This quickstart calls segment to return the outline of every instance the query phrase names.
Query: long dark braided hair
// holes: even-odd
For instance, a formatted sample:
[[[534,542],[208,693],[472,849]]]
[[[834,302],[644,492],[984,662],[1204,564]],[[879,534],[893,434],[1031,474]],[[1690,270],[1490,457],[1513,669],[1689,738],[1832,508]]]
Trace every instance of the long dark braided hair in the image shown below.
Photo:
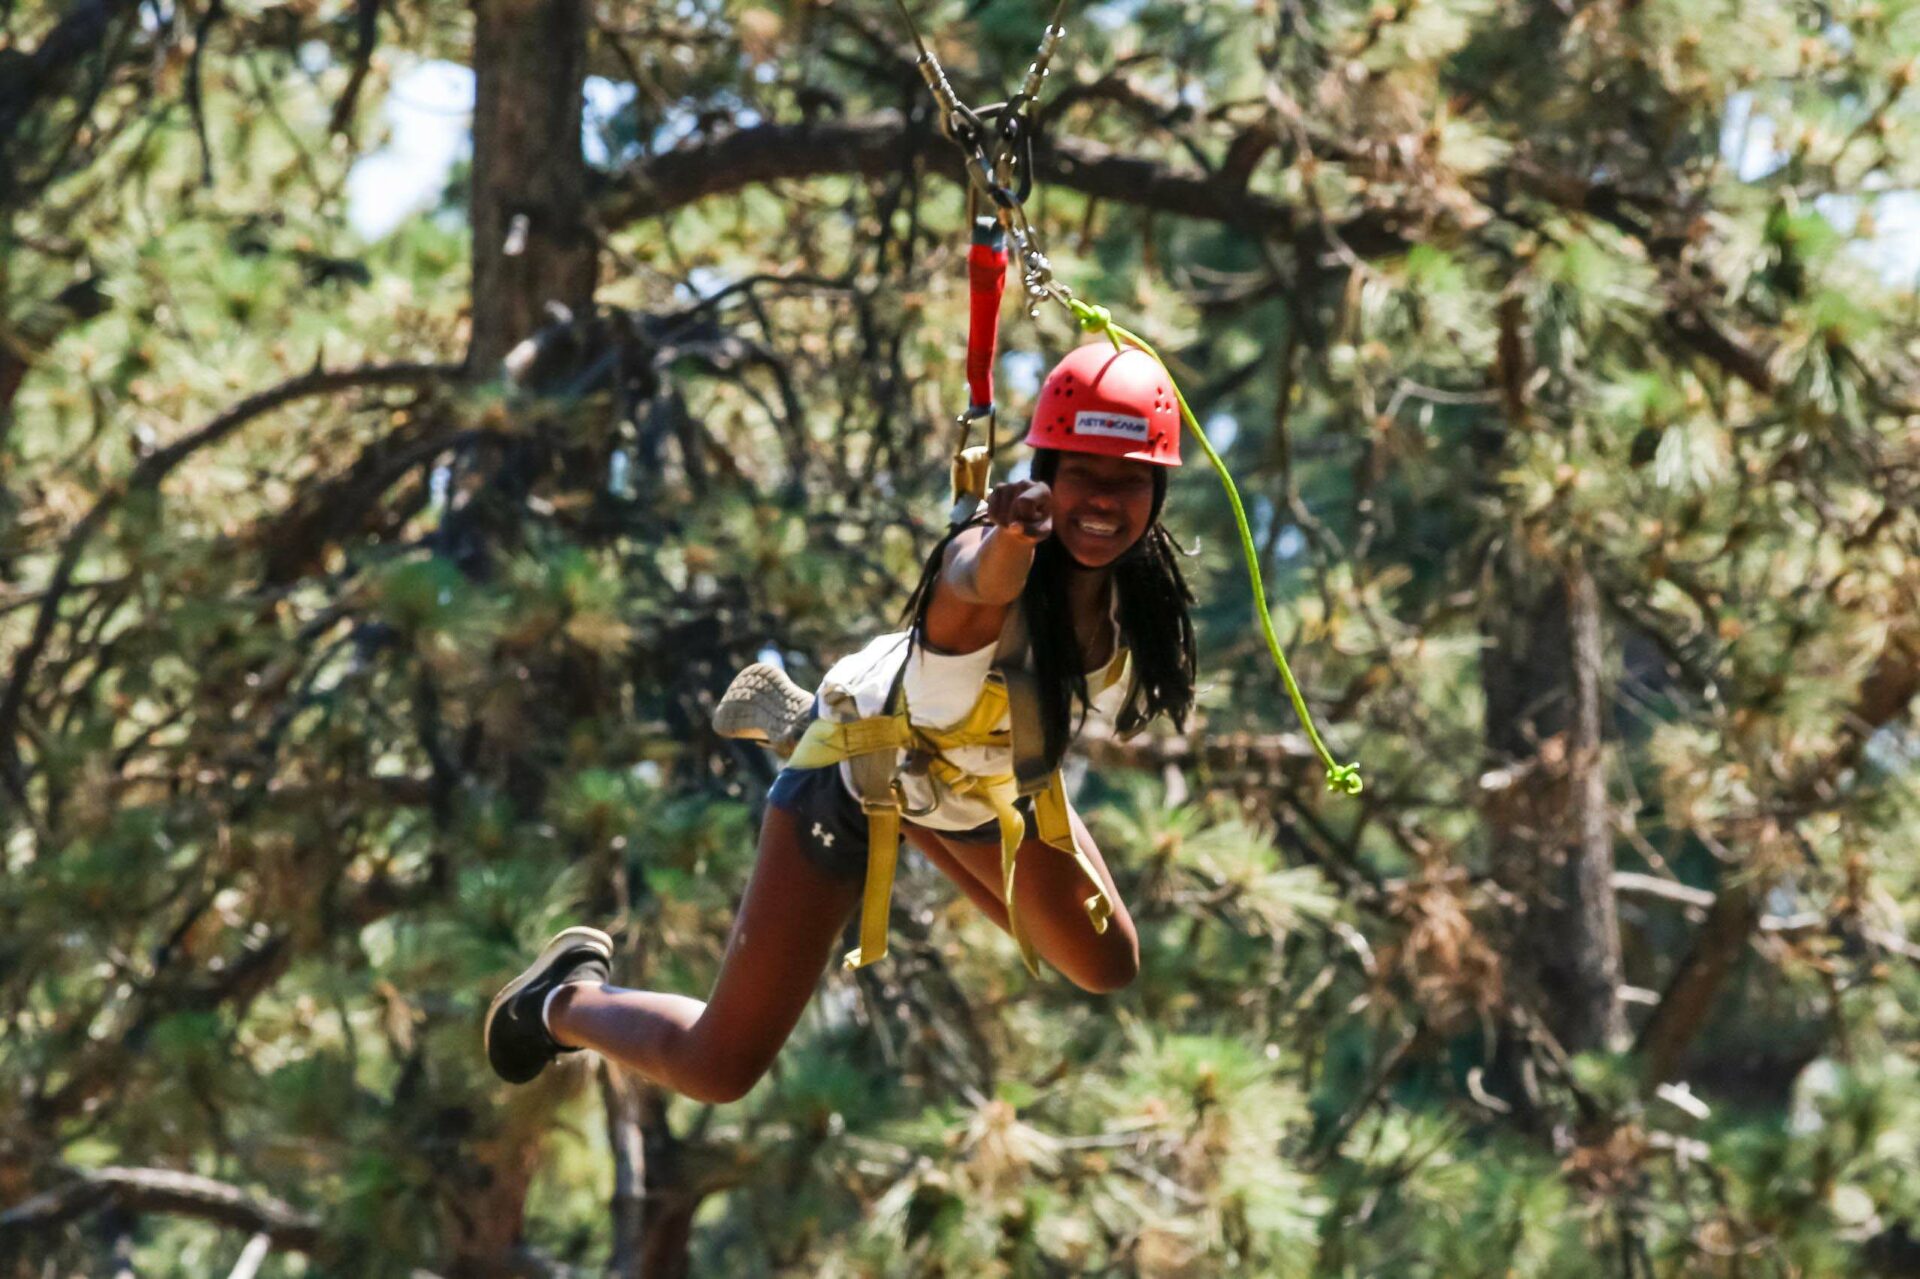
[[[1154,466],[1152,509],[1147,530],[1113,565],[1121,643],[1132,651],[1131,677],[1125,700],[1114,725],[1126,737],[1163,713],[1182,729],[1193,704],[1196,666],[1195,633],[1188,607],[1195,600],[1179,567],[1180,548],[1159,520],[1167,490],[1167,468]],[[1075,564],[1057,537],[1039,543],[1020,601],[1026,619],[1039,691],[1047,755],[1056,765],[1079,726],[1073,713],[1076,700],[1083,714],[1090,698],[1069,606],[1068,578]],[[904,614],[915,642],[924,644],[926,616],[949,544],[962,530],[985,523],[984,514],[950,531],[931,551]],[[1036,449],[1032,464],[1032,478],[1052,485],[1062,456],[1058,450]]]

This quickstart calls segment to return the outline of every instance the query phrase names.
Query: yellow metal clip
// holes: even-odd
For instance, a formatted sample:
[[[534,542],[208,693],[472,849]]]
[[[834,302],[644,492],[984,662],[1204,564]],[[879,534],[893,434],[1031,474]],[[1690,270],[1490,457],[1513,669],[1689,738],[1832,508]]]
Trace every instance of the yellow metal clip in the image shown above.
[[[953,506],[950,516],[950,523],[960,523],[969,518],[985,498],[991,474],[991,454],[985,445],[973,445],[954,454],[951,466],[951,478]]]

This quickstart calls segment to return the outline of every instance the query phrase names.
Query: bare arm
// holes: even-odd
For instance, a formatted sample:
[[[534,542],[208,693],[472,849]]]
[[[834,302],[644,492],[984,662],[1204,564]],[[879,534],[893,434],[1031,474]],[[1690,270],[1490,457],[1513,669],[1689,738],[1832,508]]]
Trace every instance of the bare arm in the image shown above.
[[[927,638],[933,645],[948,652],[970,652],[997,638],[1009,607],[1020,597],[1033,562],[1035,546],[1052,535],[1051,491],[1043,482],[1022,481],[997,486],[987,499],[988,526],[963,531],[950,544],[927,611]]]

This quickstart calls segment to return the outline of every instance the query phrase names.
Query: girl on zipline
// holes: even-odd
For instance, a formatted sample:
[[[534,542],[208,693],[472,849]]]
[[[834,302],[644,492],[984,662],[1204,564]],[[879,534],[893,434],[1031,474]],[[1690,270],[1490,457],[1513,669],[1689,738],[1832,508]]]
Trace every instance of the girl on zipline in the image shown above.
[[[798,1021],[851,915],[862,909],[861,945],[847,963],[868,964],[885,952],[885,919],[898,841],[903,834],[996,924],[1014,936],[1030,969],[1038,955],[1082,989],[1108,993],[1130,984],[1139,968],[1138,934],[1101,856],[1062,792],[1057,764],[1089,711],[1128,736],[1162,713],[1183,726],[1194,697],[1194,633],[1175,543],[1160,522],[1170,468],[1180,465],[1181,408],[1166,370],[1146,351],[1099,341],[1072,352],[1045,379],[1026,443],[1035,449],[1030,479],[995,486],[981,515],[955,528],[933,551],[907,607],[908,630],[880,638],[830,668],[811,707],[816,716],[770,791],[755,864],[709,1000],[609,985],[612,940],[595,928],[567,928],[491,1002],[482,1036],[492,1068],[509,1083],[530,1080],[558,1055],[588,1047],[658,1084],[707,1103],[738,1100],[763,1076]]]

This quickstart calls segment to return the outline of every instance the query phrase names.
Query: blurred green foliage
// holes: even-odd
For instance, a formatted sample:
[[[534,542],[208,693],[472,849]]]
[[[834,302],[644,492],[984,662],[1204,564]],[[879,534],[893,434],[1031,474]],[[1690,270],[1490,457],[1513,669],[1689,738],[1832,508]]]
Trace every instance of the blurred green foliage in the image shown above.
[[[962,198],[921,167],[757,185],[599,229],[602,303],[659,321],[761,273],[704,318],[771,361],[677,357],[648,404],[459,381],[299,398],[192,455],[155,487],[127,486],[144,459],[310,366],[460,361],[470,316],[462,167],[439,205],[368,245],[347,221],[352,166],[383,143],[382,101],[424,59],[468,56],[468,8],[417,0],[385,5],[357,115],[328,131],[354,62],[353,7],[322,3],[128,8],[92,96],[79,81],[0,133],[0,389],[0,600],[0,679],[17,698],[0,807],[0,1264],[9,1274],[108,1273],[117,1247],[155,1277],[230,1270],[247,1239],[182,1210],[8,1225],[7,1211],[105,1167],[170,1168],[277,1198],[317,1223],[318,1244],[274,1250],[261,1275],[475,1274],[605,1265],[621,1244],[610,1204],[623,1121],[648,1134],[647,1175],[692,1196],[694,1275],[1800,1276],[1910,1273],[1920,1223],[1915,739],[1916,311],[1864,252],[1874,200],[1920,178],[1910,89],[1920,33],[1911,4],[1121,2],[1078,5],[1047,91],[1049,136],[1216,183],[1247,155],[1245,217],[1208,218],[1052,183],[1034,201],[1061,279],[1160,346],[1242,482],[1281,631],[1342,758],[1363,757],[1370,789],[1357,805],[1323,795],[1256,636],[1225,500],[1198,467],[1175,483],[1166,522],[1191,549],[1204,685],[1174,772],[1108,743],[1078,794],[1141,930],[1142,977],[1111,998],[1022,973],[1011,945],[917,860],[902,879],[889,964],[856,978],[832,972],[772,1076],[741,1104],[706,1110],[571,1061],[526,1091],[497,1086],[478,1052],[486,999],[556,927],[592,920],[620,938],[619,980],[698,995],[713,980],[751,857],[768,761],[713,737],[705,718],[731,671],[772,646],[803,680],[888,626],[938,529],[962,351]],[[1505,788],[1530,766],[1492,749],[1486,690],[1514,552],[1546,583],[1583,564],[1605,605],[1607,828],[1620,866],[1707,893],[1764,882],[1763,914],[1685,1060],[1683,1103],[1649,1089],[1634,1039],[1567,1059],[1542,1047],[1499,862]],[[627,85],[596,199],[645,188],[649,158],[776,122],[926,109],[887,5],[601,5],[592,70]],[[1018,82],[1044,16],[1037,5],[940,1],[912,7],[964,94],[987,101]],[[1686,902],[1622,894],[1623,984],[1657,999],[1699,935]],[[1077,340],[1058,315],[1008,309],[1004,421],[1020,422],[1038,368]],[[7,66],[48,42],[63,13],[29,4],[0,15],[0,107]],[[341,478],[397,457],[361,507]]]

